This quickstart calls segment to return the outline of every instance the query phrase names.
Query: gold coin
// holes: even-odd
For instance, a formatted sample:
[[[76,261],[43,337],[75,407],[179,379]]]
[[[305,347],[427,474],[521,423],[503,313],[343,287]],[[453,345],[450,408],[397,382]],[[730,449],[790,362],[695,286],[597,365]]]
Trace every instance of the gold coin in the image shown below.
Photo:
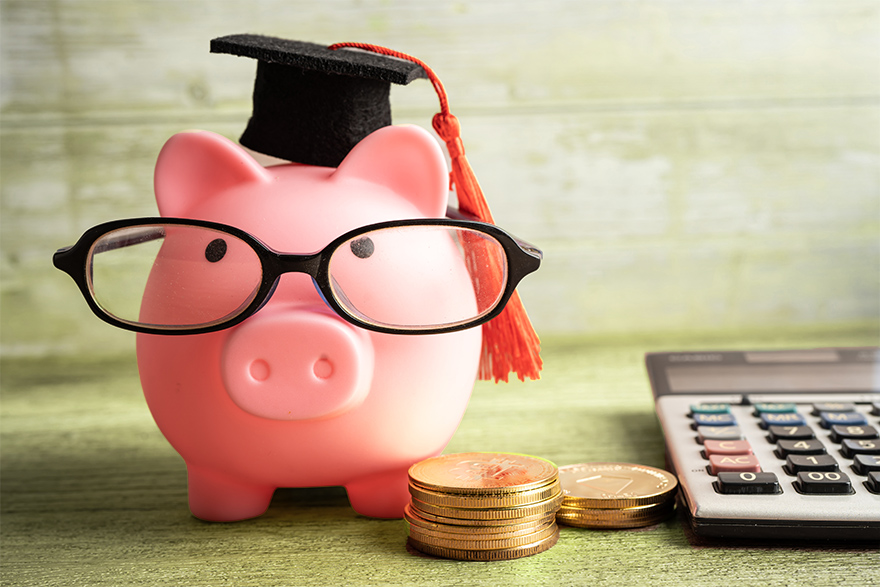
[[[588,508],[622,509],[665,502],[673,497],[678,484],[676,477],[668,472],[653,467],[623,463],[590,463],[559,467],[559,476],[564,496],[563,505]]]
[[[558,527],[554,521],[544,527],[530,533],[518,536],[491,537],[487,539],[480,537],[467,538],[439,536],[431,533],[422,532],[412,526],[409,537],[419,543],[437,547],[467,550],[493,550],[513,548],[530,545],[545,539],[558,532]]]
[[[460,495],[421,489],[410,484],[409,491],[413,498],[421,502],[437,506],[460,508],[495,508],[514,507],[524,505],[535,505],[553,498],[561,492],[561,487],[557,478],[553,482],[537,488],[515,493],[506,493],[499,495],[477,494],[479,495],[470,494]]]
[[[410,526],[414,526],[424,532],[448,535],[469,536],[481,536],[488,540],[492,536],[515,536],[534,532],[555,521],[555,514],[546,515],[534,520],[521,521],[517,520],[498,525],[450,524],[430,520],[416,512],[407,506],[404,511],[404,518]]]
[[[672,515],[675,507],[674,499],[664,503],[621,509],[609,509],[579,508],[562,506],[558,512],[556,518],[558,523],[573,526],[592,528],[628,528],[646,526],[656,524]]]
[[[444,455],[424,460],[413,465],[409,470],[410,484],[418,488],[447,493],[464,494],[489,494],[493,495],[522,492],[538,488],[553,482],[558,476],[557,467],[551,462],[541,458],[526,455],[507,453],[473,452]]]
[[[499,519],[470,519],[454,518],[447,516],[435,514],[418,509],[413,502],[405,506],[405,512],[410,512],[410,514],[429,521],[446,526],[483,527],[509,526],[514,523],[539,523],[543,520],[554,519],[557,508],[547,508],[549,510],[525,516],[520,516],[513,519],[507,519],[503,518]]]
[[[411,502],[414,509],[424,513],[453,518],[469,520],[513,520],[548,514],[557,510],[562,503],[563,496],[560,490],[552,499],[537,504],[523,506],[492,508],[457,508],[432,505],[413,499]]]
[[[474,550],[438,547],[420,542],[411,538],[408,539],[408,544],[413,548],[429,555],[459,560],[480,561],[487,561],[510,560],[540,553],[549,549],[557,542],[559,534],[558,529],[548,537],[534,543],[518,547],[486,550]]]
[[[642,520],[618,521],[613,523],[609,522],[599,522],[576,519],[559,519],[557,524],[561,527],[566,526],[588,529],[601,530],[599,529],[610,530],[619,530],[648,527],[659,524],[670,517],[670,514]]]

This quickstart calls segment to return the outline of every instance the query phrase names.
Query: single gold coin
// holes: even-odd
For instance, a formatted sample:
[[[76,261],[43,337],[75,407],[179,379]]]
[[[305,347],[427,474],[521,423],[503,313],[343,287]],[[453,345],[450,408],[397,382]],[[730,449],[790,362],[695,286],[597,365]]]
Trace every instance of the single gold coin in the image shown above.
[[[530,545],[545,539],[558,532],[558,527],[554,521],[546,526],[530,533],[517,536],[494,536],[486,538],[476,536],[464,538],[458,536],[448,537],[420,531],[416,527],[411,528],[409,537],[422,544],[438,547],[466,550],[494,550],[520,547]]]
[[[674,513],[676,503],[672,500],[664,503],[621,509],[604,509],[561,507],[556,516],[557,522],[565,525],[589,528],[632,528],[653,525],[666,519]]]
[[[544,530],[557,522],[555,516],[545,519],[540,522],[525,525],[515,524],[500,527],[454,526],[445,527],[441,526],[436,526],[429,528],[405,519],[409,535],[420,534],[445,539],[463,541],[486,541],[508,539],[532,535]]]
[[[598,521],[592,520],[588,520],[578,517],[569,517],[561,516],[557,518],[557,523],[561,525],[581,528],[615,530],[639,528],[656,525],[671,517],[672,511],[668,513],[654,517],[637,520]]]
[[[534,516],[539,516],[556,512],[562,503],[563,495],[561,491],[550,499],[540,503],[532,505],[510,507],[462,508],[439,506],[425,503],[415,499],[411,500],[412,507],[420,513],[424,513],[453,518],[468,520],[517,520]]]
[[[594,517],[598,519],[628,517],[633,518],[641,516],[647,516],[674,509],[675,505],[675,500],[669,500],[665,502],[629,508],[583,508],[574,506],[562,505],[557,512],[557,515],[561,514],[566,515],[577,515]]]
[[[418,462],[409,469],[409,477],[411,485],[420,489],[438,492],[460,494],[489,494],[493,495],[522,492],[538,488],[553,482],[559,476],[556,465],[545,459],[533,456],[509,453],[473,452],[443,455]]]
[[[676,477],[670,473],[653,467],[623,463],[589,463],[559,467],[559,476],[564,497],[563,505],[584,508],[620,509],[661,503],[673,498],[678,485]]]
[[[424,532],[446,535],[455,535],[463,537],[472,536],[479,536],[489,540],[491,536],[516,536],[535,532],[555,521],[555,513],[531,520],[522,521],[518,520],[510,520],[505,523],[496,525],[450,524],[428,519],[407,506],[404,511],[404,518],[410,527],[415,527]]]
[[[440,547],[426,544],[408,537],[408,543],[412,548],[429,555],[445,558],[470,561],[487,561],[510,560],[544,552],[556,544],[559,536],[558,528],[551,535],[537,542],[517,547],[485,550],[476,550]]]
[[[553,498],[561,493],[561,487],[558,479],[554,479],[552,482],[540,487],[514,493],[504,493],[496,495],[488,494],[460,494],[441,492],[416,487],[410,484],[409,491],[413,498],[421,502],[437,506],[457,508],[504,508],[539,504]]]
[[[416,503],[412,502],[405,507],[405,512],[423,519],[445,526],[484,527],[505,527],[512,524],[529,523],[539,523],[544,520],[552,520],[555,516],[558,506],[554,508],[547,508],[546,511],[541,511],[528,515],[521,515],[511,519],[504,518],[492,519],[493,518],[479,519],[455,518],[444,515],[438,515],[418,509]],[[561,505],[561,499],[557,500]]]

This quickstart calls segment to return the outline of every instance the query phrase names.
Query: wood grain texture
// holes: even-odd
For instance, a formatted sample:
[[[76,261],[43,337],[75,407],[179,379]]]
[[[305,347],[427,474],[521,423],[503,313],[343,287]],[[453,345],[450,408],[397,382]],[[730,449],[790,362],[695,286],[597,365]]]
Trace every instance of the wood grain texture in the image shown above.
[[[642,585],[741,586],[771,583],[779,586],[870,584],[876,576],[878,550],[864,546],[821,544],[715,543],[695,540],[676,517],[651,528],[604,532],[564,527],[558,544],[544,554],[508,562],[472,563],[436,559],[407,552],[404,522],[366,519],[353,513],[341,488],[279,489],[267,514],[255,520],[224,524],[203,523],[189,516],[186,503],[186,476],[183,462],[163,438],[152,421],[141,394],[133,358],[99,360],[86,358],[6,359],[2,364],[3,408],[0,418],[0,538],[3,554],[0,564],[0,584],[14,586],[312,585]],[[547,457],[560,465],[594,461],[621,461],[664,467],[663,444],[643,366],[644,351],[720,348],[778,348],[877,343],[873,331],[824,332],[804,331],[763,337],[663,340],[612,344],[596,341],[557,341],[547,346],[545,378],[538,382],[502,385],[478,384],[466,415],[446,452],[490,451],[517,452]]]
[[[593,336],[777,327],[880,325],[880,11],[873,0],[732,2],[642,0],[426,2],[416,0],[297,2],[3,0],[0,4],[0,272],[3,319],[0,353],[23,356],[113,348],[127,340],[92,317],[67,278],[51,268],[50,255],[97,221],[155,213],[151,171],[161,144],[175,132],[197,126],[237,139],[248,118],[254,71],[252,60],[208,53],[209,38],[237,32],[254,32],[321,42],[359,40],[391,46],[423,58],[439,73],[449,92],[453,111],[462,119],[464,144],[500,225],[545,249],[545,265],[520,286],[538,333]],[[428,83],[393,89],[395,122],[428,125],[437,103]]]

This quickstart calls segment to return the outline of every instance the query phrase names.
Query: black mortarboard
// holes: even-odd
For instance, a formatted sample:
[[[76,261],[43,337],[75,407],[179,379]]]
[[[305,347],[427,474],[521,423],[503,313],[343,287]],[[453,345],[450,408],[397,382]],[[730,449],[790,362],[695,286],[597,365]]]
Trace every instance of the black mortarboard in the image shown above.
[[[241,144],[255,151],[290,161],[320,166],[337,167],[352,148],[371,132],[391,124],[390,83],[405,85],[416,79],[428,77],[421,66],[412,62],[367,52],[344,50],[332,50],[318,44],[257,35],[242,34],[221,37],[211,40],[211,53],[225,53],[257,59],[258,63],[253,96],[253,111],[247,127],[240,139]]]

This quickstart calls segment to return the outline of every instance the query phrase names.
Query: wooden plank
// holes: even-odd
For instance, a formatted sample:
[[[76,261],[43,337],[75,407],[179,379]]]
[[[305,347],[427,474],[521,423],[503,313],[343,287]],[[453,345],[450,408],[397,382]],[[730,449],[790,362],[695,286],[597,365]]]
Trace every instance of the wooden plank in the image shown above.
[[[623,3],[614,0],[429,3],[401,0],[368,6],[346,0],[308,4],[273,1],[242,4],[206,0],[125,2],[32,0],[2,3],[3,115],[105,115],[109,112],[202,111],[247,107],[255,67],[251,60],[207,53],[210,37],[239,32],[254,32],[326,43],[348,40],[378,43],[416,54],[441,74],[460,108],[497,108],[594,102],[615,105],[659,102],[781,100],[803,98],[835,100],[877,96],[880,7],[870,0],[748,2],[744,0],[722,2],[641,0]],[[423,108],[429,94],[398,93],[401,106]]]
[[[430,558],[406,552],[406,528],[401,520],[371,520],[353,513],[341,488],[279,490],[267,514],[255,520],[226,524],[208,524],[192,518],[187,509],[184,463],[159,434],[143,402],[132,358],[96,361],[93,354],[78,357],[2,361],[3,410],[0,414],[0,501],[3,583],[11,585],[237,585],[541,585],[578,584],[675,585],[713,584],[722,568],[727,584],[759,584],[769,576],[782,577],[797,567],[799,580],[810,585],[834,584],[842,577],[855,584],[869,584],[876,575],[876,548],[862,546],[747,544],[703,543],[692,538],[676,518],[649,528],[613,532],[563,528],[559,543],[544,554],[508,562],[466,563]],[[812,331],[744,338],[639,340],[622,343],[571,341],[548,342],[542,381],[501,385],[480,382],[447,453],[479,450],[533,453],[562,465],[593,461],[623,461],[663,467],[663,443],[642,364],[644,351],[719,348],[777,348],[876,343],[876,333]]]
[[[545,335],[576,331],[591,335],[762,325],[878,323],[880,220],[880,76],[880,6],[868,0],[746,2],[589,1],[432,3],[399,0],[372,7],[344,0],[304,5],[289,2],[217,3],[206,0],[127,2],[33,0],[0,2],[0,104],[0,293],[4,310],[0,347],[4,354],[72,353],[130,343],[130,337],[97,322],[49,259],[56,248],[72,243],[86,227],[108,219],[153,214],[152,167],[162,143],[176,131],[203,127],[236,139],[248,118],[254,66],[250,60],[207,53],[209,37],[247,30],[309,40],[367,40],[403,49],[426,59],[442,76],[462,125],[468,154],[500,225],[546,249],[545,266],[520,286],[537,329]],[[428,125],[437,101],[428,83],[394,89],[395,122]]]
[[[519,286],[537,330],[544,335],[580,332],[588,335],[778,325],[876,323],[880,312],[880,176],[880,136],[871,131],[880,118],[877,108],[802,108],[766,110],[725,109],[697,112],[583,113],[461,117],[468,154],[501,226],[545,249],[544,267]],[[89,226],[106,220],[156,214],[151,185],[153,161],[164,140],[182,127],[170,123],[149,125],[93,125],[7,130],[2,152],[4,207],[2,225],[4,307],[18,309],[4,314],[3,350],[14,354],[111,348],[131,339],[94,319],[68,278],[50,266],[52,251],[73,242]],[[224,122],[211,129],[235,138],[244,122]]]

